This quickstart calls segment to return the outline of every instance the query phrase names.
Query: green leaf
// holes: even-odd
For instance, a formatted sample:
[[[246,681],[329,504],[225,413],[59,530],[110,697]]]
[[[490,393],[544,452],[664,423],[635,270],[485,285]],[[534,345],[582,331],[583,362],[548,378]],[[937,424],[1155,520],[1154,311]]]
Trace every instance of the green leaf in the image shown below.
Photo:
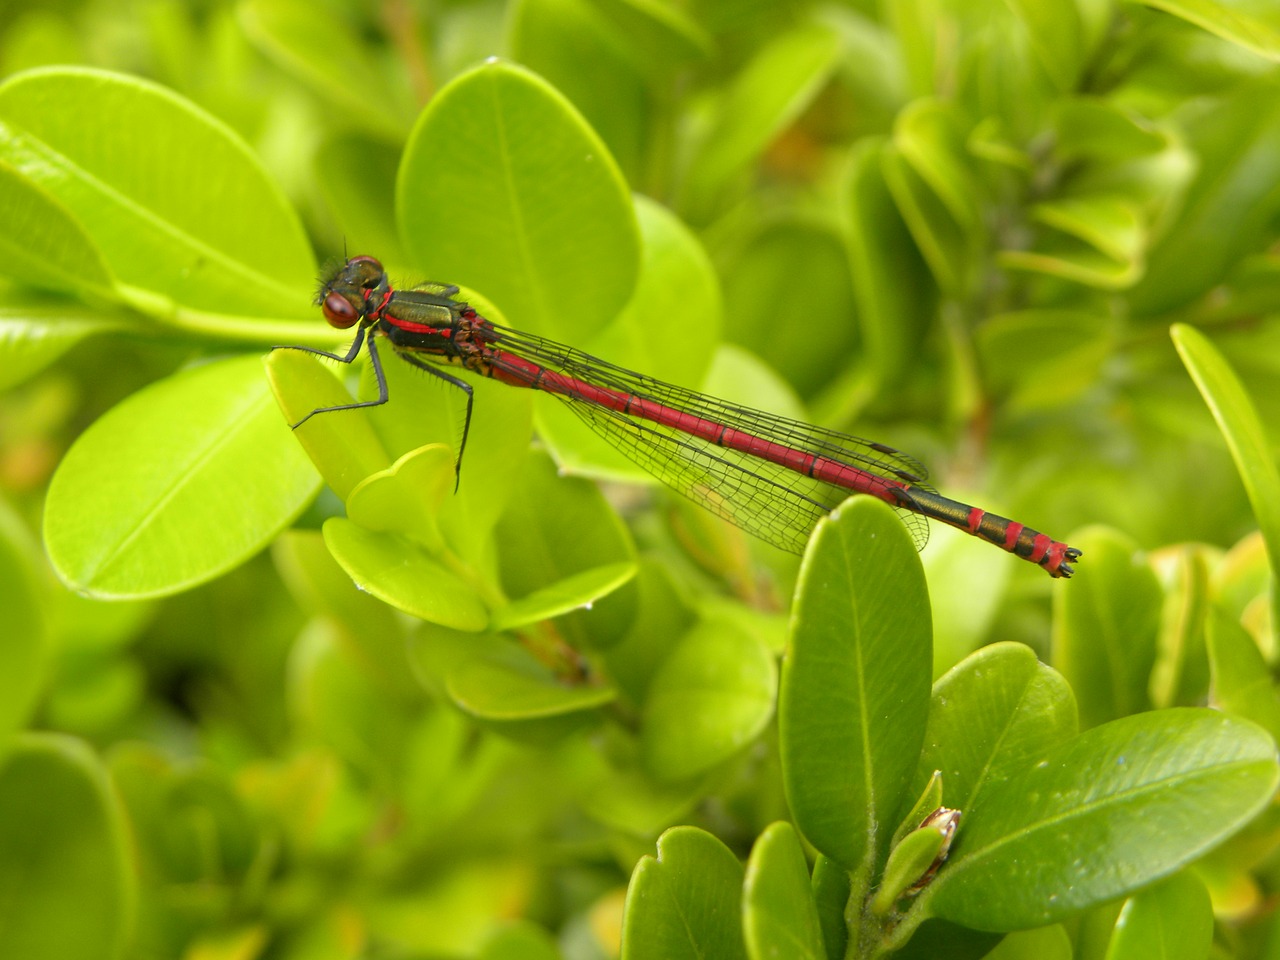
[[[8,504],[0,499],[0,605],[5,617],[4,643],[0,643],[0,763],[6,751],[11,735],[24,726],[40,694],[47,668],[49,649],[46,619],[42,606],[41,584],[37,576],[38,548]]]
[[[1184,870],[1129,899],[1122,909],[1106,953],[1106,960],[1199,960],[1209,955],[1213,939],[1214,915],[1208,892],[1194,873]]]
[[[1080,75],[1086,64],[1087,56],[1082,18],[1076,4],[1061,2],[1040,2],[1036,0],[1012,0],[1010,8],[1026,29],[1029,43],[1054,86],[1060,92],[1069,92],[1077,86]]]
[[[858,317],[867,351],[866,375],[882,385],[895,385],[911,360],[917,335],[928,328],[936,294],[928,270],[890,194],[883,169],[884,143],[877,139],[867,139],[854,145],[845,188],[849,255]]]
[[[943,919],[984,930],[1013,930],[1045,925],[1137,889],[1191,861],[1239,829],[1268,803],[1280,779],[1273,740],[1261,729],[1210,710],[1184,708],[1126,717],[1090,730],[1043,755],[1041,760],[985,792],[983,805],[964,823],[949,861],[921,897],[920,907]]]
[[[653,113],[649,89],[654,81],[645,79],[660,71],[655,58],[645,61],[633,45],[636,38],[610,21],[610,14],[625,9],[622,0],[610,0],[605,11],[589,0],[522,0],[509,6],[509,56],[543,77],[570,101],[605,144],[624,173],[633,178],[643,167],[645,155],[653,149]]]
[[[976,343],[986,380],[994,392],[1003,396],[1007,407],[1018,413],[1063,407],[1074,402],[1099,379],[1104,364],[1112,353],[1114,324],[1104,315],[1060,310],[1027,310],[993,315],[978,329]]]
[[[645,764],[661,781],[681,781],[706,771],[747,747],[763,730],[772,716],[777,686],[776,669],[772,653],[731,619],[707,618],[691,629],[658,669],[642,710],[641,735]]]
[[[958,295],[963,292],[972,268],[971,236],[959,226],[936,194],[931,191],[928,184],[917,172],[895,142],[886,145],[880,156],[881,172],[900,215],[933,276],[934,283],[946,294]]]
[[[1141,210],[1131,197],[1096,193],[1091,195],[1066,196],[1035,205],[1030,211],[1032,219],[1057,231],[1031,250],[1001,250],[997,256],[998,262],[1005,267],[1039,272],[1104,289],[1124,289],[1133,285],[1142,275],[1147,234]]]
[[[294,529],[278,538],[272,549],[272,559],[298,605],[310,613],[325,617],[343,627],[346,641],[359,652],[362,664],[384,686],[405,695],[419,684],[405,669],[405,647],[408,631],[404,618],[394,609],[357,587],[328,551],[320,531]]]
[[[392,272],[407,263],[394,219],[394,185],[401,152],[390,144],[349,134],[332,137],[320,145],[315,155],[316,181],[347,250],[373,255]]]
[[[779,731],[785,788],[796,825],[813,846],[848,869],[862,872],[861,883],[868,883],[870,868],[882,858],[922,744],[927,716],[931,656],[929,604],[918,556],[903,523],[884,505],[868,497],[855,497],[818,525],[802,566],[793,616],[790,646],[784,664],[779,709]]]
[[[1277,468],[1271,443],[1254,405],[1234,371],[1203,333],[1182,324],[1175,324],[1171,331],[1175,347],[1223,435],[1245,488],[1266,545],[1272,571],[1280,570],[1280,472]],[[1280,591],[1273,591],[1273,616],[1280,613]]]
[[[459,708],[488,728],[525,742],[543,745],[553,743],[596,719],[600,708],[612,702],[617,694],[609,687],[562,681],[524,649],[504,641],[497,644],[489,644],[474,655],[463,659],[449,670],[446,679],[446,692]]]
[[[1217,610],[1211,610],[1206,625],[1206,638],[1212,671],[1213,703],[1230,714],[1250,720],[1261,726],[1280,742],[1280,697],[1266,661],[1254,640],[1244,628]]]
[[[485,628],[489,619],[488,611],[476,588],[423,549],[398,535],[367,530],[346,518],[334,517],[326,521],[323,528],[325,541],[334,557],[360,588],[402,611],[430,622],[464,631],[478,631]]]
[[[1199,705],[1205,702],[1209,683],[1209,672],[1205,638],[1205,622],[1209,612],[1209,566],[1211,562],[1206,550],[1189,547],[1176,552],[1171,565],[1163,571],[1168,590],[1159,633],[1159,657],[1152,674],[1150,688],[1153,701],[1158,707]]]
[[[984,647],[957,665],[934,685],[925,740],[913,783],[924,786],[934,771],[942,771],[942,804],[961,810],[966,818],[980,808],[987,792],[1051,749],[1077,734],[1075,704],[1071,689],[1060,675],[1038,661],[1032,649],[1017,643],[1003,642]]]
[[[1150,253],[1143,281],[1132,292],[1131,307],[1135,315],[1158,317],[1208,291],[1244,253],[1262,248],[1268,241],[1270,224],[1280,206],[1280,99],[1276,80],[1268,75],[1233,89],[1230,96],[1193,116],[1187,126],[1188,145],[1196,159],[1195,174],[1176,218]]]
[[[291,651],[289,665],[289,699],[296,722],[363,774],[378,777],[383,784],[394,783],[409,731],[411,699],[391,696],[391,688],[378,682],[338,627],[328,620],[316,619],[304,630]]]
[[[331,489],[344,501],[363,479],[390,466],[391,459],[372,430],[365,410],[345,410],[313,415],[292,432]],[[315,410],[352,403],[352,397],[316,357],[296,350],[278,349],[267,355],[265,365],[269,383],[287,424],[297,424]]]
[[[82,68],[61,67],[33,70],[0,83],[0,159],[56,198],[79,222],[119,281],[196,308],[249,314],[298,315],[305,309],[315,269],[310,247],[296,214],[246,144],[222,123],[162,87],[131,77]]]
[[[729,849],[712,835],[692,827],[677,827],[665,832],[658,840],[657,858],[646,856],[637,864],[628,889],[622,939],[621,960],[702,960],[711,956],[721,960],[746,960],[740,912],[744,869]]]
[[[1129,0],[1172,14],[1271,60],[1280,60],[1280,11],[1267,0]]]
[[[0,161],[0,208],[4,219],[0,223],[0,260],[4,273],[23,284],[105,300],[115,300],[114,279],[101,252],[68,208],[53,195],[21,175],[7,163]]]
[[[90,749],[78,740],[56,734],[27,734],[20,737],[0,768],[0,884],[7,892],[0,933],[6,951],[29,960],[60,960],[71,956],[85,960],[109,960],[124,956],[135,895],[133,874],[128,861],[128,840],[120,806],[102,767]]]
[[[124,323],[104,318],[102,311],[63,301],[42,301],[28,295],[19,300],[14,296],[13,302],[0,302],[0,390],[26,381],[47,367],[80,341],[95,335],[125,329]]]
[[[819,853],[815,859],[811,883],[827,960],[844,960],[849,934],[845,919],[845,912],[851,893],[850,874],[838,863]]]
[[[477,960],[559,960],[562,956],[551,936],[539,926],[530,921],[519,921],[504,928],[487,941],[477,956]]]
[[[1070,960],[1077,955],[1072,946],[1072,940],[1062,925],[1054,925],[1031,930],[1015,932],[1006,937],[987,956],[987,960]]]
[[[856,354],[858,330],[849,267],[842,239],[834,228],[822,222],[799,218],[776,218],[763,225],[722,269],[726,294],[725,313],[734,320],[725,332],[729,341],[743,346],[762,357],[804,396],[811,396],[844,369],[849,355]],[[778,337],[779,327],[806,330],[814,337]],[[825,345],[821,353],[813,350],[814,341]]]
[[[701,142],[687,170],[681,207],[693,223],[706,223],[717,210],[722,191],[730,180],[756,160],[774,138],[800,115],[830,78],[840,52],[839,36],[821,24],[804,24],[774,38],[754,56],[724,92],[715,114],[716,120]]]
[[[1063,164],[1088,160],[1121,161],[1155,154],[1166,148],[1166,138],[1143,119],[1111,101],[1089,97],[1077,96],[1063,99],[1056,105],[1054,120],[1056,134],[1055,151]]]
[[[635,577],[637,568],[633,562],[609,564],[575,573],[495,610],[491,625],[495,631],[511,630],[560,616],[577,609],[591,606],[593,602],[612,593]]]
[[[350,493],[347,504],[349,519],[368,530],[403,534],[433,553],[442,552],[443,543],[437,521],[437,512],[455,484],[454,455],[449,448],[441,444],[432,444],[407,453],[386,469],[372,474],[359,483]]]
[[[44,538],[54,570],[72,588],[102,598],[133,598],[167,595],[204,583],[242,563],[265,546],[302,511],[318,489],[317,479],[268,396],[258,356],[249,356],[191,368],[152,385],[113,408],[75,441],[51,481],[44,520]]]
[[[408,128],[407,96],[399,95],[402,85],[378,81],[385,73],[369,44],[364,43],[357,25],[343,19],[342,10],[329,10],[325,16],[317,16],[316,8],[302,0],[244,0],[236,6],[236,14],[247,36],[266,54],[325,98],[348,124],[358,124],[371,133],[398,142]],[[334,70],[335,64],[342,64],[342,69]]]
[[[1149,681],[1155,661],[1163,595],[1157,577],[1130,539],[1108,529],[1096,528],[1085,531],[1073,540],[1089,560],[1073,579],[1072,589],[1056,594],[1052,662],[1076,693],[1082,727],[1089,727],[1150,708]]]
[[[779,957],[794,958],[798,960],[825,960],[826,954],[805,856],[794,828],[786,821],[769,825],[756,841],[747,865],[743,897],[743,921],[748,955],[756,960]]]
[[[579,344],[608,323],[631,295],[638,269],[639,239],[629,193],[605,146],[564,98],[536,75],[510,64],[493,61],[464,74],[436,94],[415,125],[403,158],[397,183],[397,214],[409,256],[437,276],[482,291],[499,306],[515,327]]]

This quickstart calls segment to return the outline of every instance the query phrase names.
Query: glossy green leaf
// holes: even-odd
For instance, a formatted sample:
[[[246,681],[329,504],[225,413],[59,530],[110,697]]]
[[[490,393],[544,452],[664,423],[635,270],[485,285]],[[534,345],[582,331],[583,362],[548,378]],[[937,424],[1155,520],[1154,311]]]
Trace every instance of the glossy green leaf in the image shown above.
[[[657,857],[646,856],[636,865],[628,890],[622,942],[622,960],[696,960],[713,956],[720,960],[746,960],[740,912],[744,869],[728,848],[712,835],[692,827],[675,827],[658,839]]]
[[[0,499],[0,608],[5,611],[4,641],[0,645],[0,763],[4,755],[11,735],[23,727],[36,703],[46,673],[49,650],[47,618],[42,605],[41,585],[36,572],[38,548],[8,504]]]
[[[1130,539],[1107,529],[1097,528],[1084,531],[1072,540],[1088,559],[1073,579],[1070,590],[1056,593],[1052,661],[1076,693],[1082,727],[1086,728],[1150,708],[1149,681],[1154,664],[1163,597],[1157,577]]]
[[[755,55],[726,90],[715,114],[716,118],[689,165],[684,186],[682,209],[694,223],[704,223],[714,214],[726,183],[752,163],[776,136],[799,116],[830,77],[840,50],[838,37],[830,28],[817,24],[804,24],[774,38]]]
[[[935,684],[931,700],[927,731],[914,782],[923,786],[935,770],[942,773],[942,803],[968,815],[979,809],[988,791],[1023,769],[1050,749],[1072,738],[1077,730],[1075,703],[1071,689],[1059,674],[1039,662],[1030,647],[1003,641],[983,648],[962,661]]]
[[[321,95],[348,124],[357,124],[377,135],[394,140],[402,138],[408,126],[407,96],[397,96],[401,87],[378,80],[385,75],[353,23],[345,22],[339,10],[330,11],[327,16],[317,16],[315,8],[302,0],[244,0],[235,10],[247,36],[266,54]],[[334,64],[343,64],[343,69],[335,71]]]
[[[1182,361],[1223,434],[1244,486],[1267,548],[1272,571],[1280,570],[1280,475],[1266,430],[1253,403],[1234,371],[1203,333],[1179,323],[1172,328],[1171,334]],[[1280,591],[1273,591],[1273,615],[1280,611]]]
[[[628,590],[634,589],[636,596],[635,612],[625,636],[602,652],[608,675],[633,704],[643,702],[658,669],[696,620],[691,599],[683,593],[672,569],[654,557],[641,555],[638,562],[638,575]]]
[[[23,734],[0,766],[0,883],[6,891],[6,907],[0,920],[0,937],[6,952],[32,960],[61,960],[70,956],[87,960],[110,960],[125,956],[135,895],[125,825],[119,803],[97,758],[83,742],[55,734]]]
[[[453,702],[471,717],[488,728],[522,741],[537,744],[553,743],[596,719],[600,708],[612,702],[617,694],[608,686],[563,682],[525,650],[506,642],[464,659],[448,671],[445,691]]]
[[[815,859],[811,882],[814,899],[827,960],[843,960],[848,942],[848,930],[845,919],[845,912],[851,892],[850,874],[837,863],[819,853]]]
[[[266,545],[303,510],[318,488],[316,477],[269,397],[256,355],[191,368],[138,392],[107,413],[75,441],[51,482],[44,521],[44,538],[53,567],[69,586],[93,596],[117,598],[167,595],[203,583],[240,564]]]
[[[1245,629],[1219,611],[1211,609],[1206,625],[1206,637],[1212,673],[1213,703],[1230,714],[1250,720],[1260,725],[1280,741],[1280,693],[1271,677],[1268,665],[1254,640]]]
[[[492,62],[463,75],[438,92],[416,123],[403,158],[397,183],[397,215],[409,255],[433,274],[481,291],[501,307],[512,326],[579,344],[610,321],[632,293],[639,263],[639,241],[630,195],[605,146],[564,98],[536,75],[510,64]]]
[[[492,629],[499,631],[515,629],[559,616],[581,607],[590,607],[593,602],[612,593],[633,578],[636,572],[636,564],[628,562],[611,564],[582,571],[518,599],[495,611],[492,618]]]
[[[558,595],[567,579],[605,568],[613,568],[594,587],[619,586],[634,573],[634,551],[624,527],[595,484],[583,479],[562,477],[545,453],[529,456],[520,487],[516,490],[495,531],[502,548],[499,559],[501,579],[505,592],[518,602],[545,590],[554,591],[540,600],[531,600],[523,615],[517,610],[513,620],[518,620],[540,606],[566,613],[565,601],[583,587],[591,588],[591,580],[569,585],[569,592]]]
[[[1209,955],[1213,939],[1214,915],[1208,892],[1194,873],[1184,869],[1162,882],[1129,898],[1122,909],[1106,953],[1106,960],[1199,960]]]
[[[933,915],[972,927],[1000,931],[1042,926],[1134,890],[1188,863],[1239,829],[1267,804],[1280,779],[1273,740],[1262,729],[1209,710],[1183,708],[1127,717],[1092,729],[1044,754],[1040,761],[990,789],[959,834],[950,859],[921,897]]]
[[[101,252],[70,211],[53,195],[21,175],[6,162],[0,161],[0,208],[3,212],[0,249],[4,273],[23,284],[105,300],[114,299],[114,279]]]
[[[1002,250],[997,259],[1005,267],[1036,271],[1105,289],[1124,289],[1134,284],[1142,275],[1146,238],[1145,224],[1138,206],[1130,197],[1102,194],[1063,197],[1035,205],[1030,211],[1032,219],[1058,232],[1032,250]]]
[[[794,828],[786,821],[769,825],[756,841],[747,865],[743,896],[743,922],[748,956],[756,960],[779,957],[794,958],[798,960],[825,960],[826,955],[805,856]]]
[[[137,78],[80,68],[56,67],[12,76],[0,86],[0,159],[49,192],[77,219],[119,281],[200,309],[278,316],[304,312],[315,264],[297,215],[244,142],[222,123],[171,92]],[[215,177],[217,190],[192,188]]]
[[[0,302],[0,390],[25,381],[51,364],[79,342],[91,336],[121,330],[124,324],[103,316],[101,311],[67,302],[45,301],[16,296],[6,302]]]
[[[1182,18],[1200,27],[1273,61],[1280,60],[1280,12],[1266,0],[1131,0]]]
[[[904,526],[886,506],[865,496],[848,502],[820,524],[805,557],[793,613],[791,642],[784,664],[779,709],[779,731],[785,788],[796,825],[815,848],[868,880],[870,867],[883,856],[925,733],[931,656],[929,604],[918,556]]]
[[[894,957],[903,960],[983,960],[1002,939],[1000,934],[979,931],[940,920],[930,919],[921,924],[904,948],[896,953]]]
[[[652,111],[648,79],[661,69],[652,59],[646,61],[632,43],[640,39],[613,23],[613,15],[627,10],[624,2],[593,3],[589,0],[522,0],[509,6],[509,56],[545,79],[572,103],[608,148],[623,172],[633,178],[642,169],[645,154],[652,149]]]
[[[345,518],[334,517],[324,523],[325,541],[334,557],[361,589],[406,613],[443,626],[465,631],[477,631],[485,628],[489,619],[488,611],[477,590],[457,573],[416,545],[394,534],[367,530]]]
[[[407,453],[388,468],[368,476],[351,491],[347,501],[348,515],[352,521],[369,530],[401,533],[436,554],[444,548],[437,520],[438,511],[455,484],[455,459],[451,449],[441,444],[432,444]]]
[[[773,655],[757,639],[726,618],[707,618],[691,629],[658,669],[642,711],[641,730],[643,753],[647,768],[663,781],[679,781],[700,774],[734,755],[753,742],[772,718],[778,678]]]

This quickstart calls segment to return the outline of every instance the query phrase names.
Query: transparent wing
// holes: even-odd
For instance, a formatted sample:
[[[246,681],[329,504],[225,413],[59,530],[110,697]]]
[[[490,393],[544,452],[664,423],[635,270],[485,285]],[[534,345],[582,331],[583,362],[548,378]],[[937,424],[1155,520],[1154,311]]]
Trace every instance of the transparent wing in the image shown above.
[[[570,391],[552,391],[586,424],[647,471],[678,492],[752,534],[789,552],[802,553],[815,523],[851,494],[850,490],[662,424],[629,414]],[[917,460],[882,444],[734,404],[621,368],[556,342],[489,323],[483,336],[500,350],[585,383],[653,401],[673,409],[791,448],[833,460],[890,480],[923,487],[928,472]],[[908,509],[909,497],[904,497],[904,505],[895,507],[919,550],[928,540],[928,519]],[[512,363],[498,353],[489,359],[492,365],[536,388],[538,384],[525,366]]]

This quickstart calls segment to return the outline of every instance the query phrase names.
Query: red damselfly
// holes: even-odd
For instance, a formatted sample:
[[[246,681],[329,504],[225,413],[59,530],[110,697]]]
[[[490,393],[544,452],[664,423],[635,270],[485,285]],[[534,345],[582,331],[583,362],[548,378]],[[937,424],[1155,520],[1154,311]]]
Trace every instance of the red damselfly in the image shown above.
[[[366,344],[379,392],[377,399],[316,409],[292,426],[297,427],[316,414],[385,404],[389,393],[375,338],[383,336],[402,359],[462,390],[466,396],[466,411],[457,462],[459,474],[472,412],[472,386],[435,364],[451,364],[510,385],[544,391],[559,398],[595,431],[672,488],[752,534],[789,552],[801,553],[816,522],[852,493],[872,495],[896,508],[920,548],[928,538],[927,517],[946,523],[1043,567],[1053,577],[1070,577],[1080,551],[1016,522],[942,496],[925,483],[928,471],[914,458],[882,444],[729,403],[622,368],[550,340],[491,323],[457,297],[458,287],[433,282],[408,289],[393,289],[379,260],[357,255],[326,277],[315,300],[329,323],[337,329],[357,328],[354,340],[345,356],[309,347],[291,347],[348,364]]]

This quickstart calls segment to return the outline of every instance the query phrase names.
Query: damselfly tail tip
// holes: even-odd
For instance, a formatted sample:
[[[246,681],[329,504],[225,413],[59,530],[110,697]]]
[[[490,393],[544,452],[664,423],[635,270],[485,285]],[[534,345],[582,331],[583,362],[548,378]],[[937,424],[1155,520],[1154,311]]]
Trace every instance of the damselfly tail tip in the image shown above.
[[[1058,554],[1058,562],[1048,569],[1052,577],[1069,578],[1075,573],[1072,564],[1078,561],[1082,555],[1082,551],[1076,548],[1063,545],[1063,549]]]

